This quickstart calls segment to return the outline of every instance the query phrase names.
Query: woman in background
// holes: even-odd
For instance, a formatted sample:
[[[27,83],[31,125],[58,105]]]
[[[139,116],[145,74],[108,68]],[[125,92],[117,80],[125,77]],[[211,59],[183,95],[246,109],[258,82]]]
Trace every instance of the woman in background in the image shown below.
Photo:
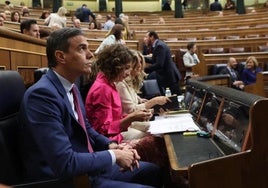
[[[44,23],[50,27],[54,25],[55,25],[55,23],[62,27],[66,27],[67,18],[66,18],[65,14],[67,13],[67,9],[64,7],[60,7],[57,12],[58,13],[52,13],[45,19]]]
[[[115,24],[109,33],[109,34],[102,42],[95,52],[95,54],[97,54],[107,46],[110,45],[119,43],[117,44],[125,44],[124,40],[122,39],[123,37],[123,33],[124,27],[120,24]]]
[[[246,61],[246,64],[244,69],[242,73],[242,80],[245,86],[246,85],[252,84],[256,82],[256,77],[257,73],[262,71],[260,67],[258,66],[258,62],[256,58],[253,56],[249,56]]]
[[[21,14],[17,11],[13,11],[12,13],[11,11],[11,21],[14,22],[20,23]]]
[[[40,18],[41,19],[46,19],[48,16],[49,18],[50,12],[46,10],[44,10],[41,15]]]

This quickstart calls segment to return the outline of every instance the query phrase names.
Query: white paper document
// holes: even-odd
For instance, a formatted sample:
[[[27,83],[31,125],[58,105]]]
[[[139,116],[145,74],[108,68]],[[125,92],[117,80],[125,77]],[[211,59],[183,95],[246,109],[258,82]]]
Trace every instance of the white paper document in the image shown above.
[[[150,127],[148,131],[149,132],[152,134],[159,134],[175,132],[194,131],[198,131],[200,130],[198,126],[195,123],[192,118],[192,115],[189,113],[183,113],[181,114],[171,115],[156,117],[156,119],[155,120],[150,122]]]

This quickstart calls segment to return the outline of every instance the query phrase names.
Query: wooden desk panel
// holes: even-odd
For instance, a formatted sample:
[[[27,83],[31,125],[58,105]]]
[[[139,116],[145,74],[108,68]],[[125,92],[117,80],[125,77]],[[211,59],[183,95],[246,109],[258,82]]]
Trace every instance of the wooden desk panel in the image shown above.
[[[168,134],[164,135],[164,137],[166,144],[172,172],[184,176],[187,174],[188,168],[191,165],[198,162],[202,161],[206,161],[215,158],[224,156],[224,154],[216,145],[212,139],[208,138],[203,138],[195,136],[183,136],[182,133],[171,133],[173,134]]]
[[[181,176],[188,178],[189,182],[189,188],[250,188],[255,187],[262,188],[266,188],[268,184],[268,148],[267,139],[268,129],[265,120],[268,114],[266,109],[268,106],[268,100],[265,98],[249,94],[229,88],[217,86],[208,86],[207,91],[211,90],[216,95],[222,96],[224,102],[225,98],[232,102],[238,103],[250,107],[249,112],[249,128],[246,134],[250,134],[250,139],[246,137],[245,138],[250,144],[250,148],[245,148],[240,151],[223,155],[215,153],[213,148],[209,148],[211,139],[199,138],[195,136],[189,137],[185,137],[189,143],[185,142],[182,134],[178,133],[166,134],[164,138],[166,144],[171,170],[172,179],[176,182],[176,181],[180,182]],[[198,81],[195,81],[195,87],[198,88]],[[192,165],[190,160],[193,160]],[[236,91],[233,94],[232,91]],[[207,148],[203,146],[209,146]]]

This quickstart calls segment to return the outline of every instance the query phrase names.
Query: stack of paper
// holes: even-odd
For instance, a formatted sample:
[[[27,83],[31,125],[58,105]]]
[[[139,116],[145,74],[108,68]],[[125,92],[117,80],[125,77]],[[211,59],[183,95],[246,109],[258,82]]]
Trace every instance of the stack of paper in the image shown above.
[[[175,132],[194,131],[198,131],[200,130],[198,126],[195,123],[192,118],[192,115],[189,113],[183,113],[181,114],[169,115],[157,117],[155,120],[150,122],[150,127],[148,131],[149,132],[152,134],[159,134]]]

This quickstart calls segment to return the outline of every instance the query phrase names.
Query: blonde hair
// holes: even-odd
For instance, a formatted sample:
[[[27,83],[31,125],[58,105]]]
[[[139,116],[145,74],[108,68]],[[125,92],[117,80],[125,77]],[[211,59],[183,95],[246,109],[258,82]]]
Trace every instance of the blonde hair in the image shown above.
[[[67,14],[67,9],[64,7],[60,7],[57,12],[58,15],[62,17],[65,16],[66,12]]]
[[[134,77],[131,76],[125,80],[130,87],[134,88],[134,89],[137,93],[140,89],[142,85],[142,83],[144,79],[147,75],[144,71],[145,64],[145,60],[143,56],[140,51],[134,51],[134,50],[132,51],[134,55],[132,63],[132,69],[135,69],[137,67],[138,63],[141,63],[141,73],[137,75]],[[140,62],[139,60],[140,58]]]
[[[251,59],[254,64],[254,69],[259,66],[257,65],[259,64],[255,56],[249,56],[246,61],[246,64],[248,64],[248,63]]]

